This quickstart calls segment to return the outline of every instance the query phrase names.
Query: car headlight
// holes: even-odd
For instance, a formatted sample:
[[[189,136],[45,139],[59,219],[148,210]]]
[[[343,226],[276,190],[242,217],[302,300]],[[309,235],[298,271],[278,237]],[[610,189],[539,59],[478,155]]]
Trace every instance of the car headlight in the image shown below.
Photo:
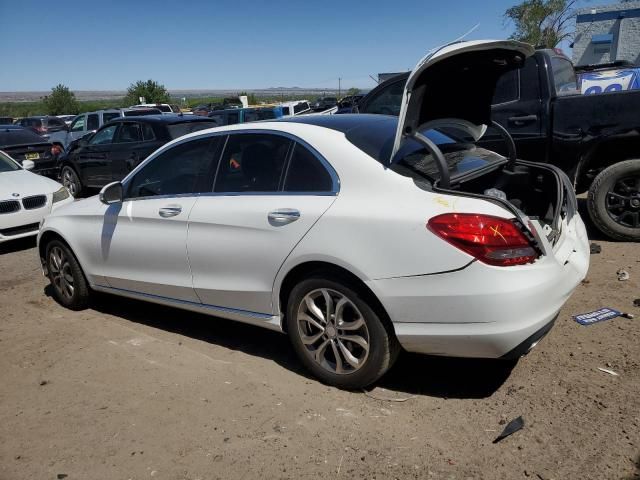
[[[54,203],[67,199],[70,195],[69,191],[65,187],[61,187],[59,190],[53,193],[52,202],[53,203]]]

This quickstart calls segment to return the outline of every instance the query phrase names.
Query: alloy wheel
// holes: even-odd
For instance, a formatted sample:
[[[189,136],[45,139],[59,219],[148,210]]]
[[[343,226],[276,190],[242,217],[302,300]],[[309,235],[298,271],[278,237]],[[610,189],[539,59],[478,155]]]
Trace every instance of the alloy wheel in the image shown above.
[[[62,183],[70,192],[73,197],[77,196],[78,191],[77,184],[78,181],[75,173],[68,167],[63,170],[62,175]]]
[[[624,177],[616,180],[607,193],[605,203],[608,214],[615,222],[623,226],[631,228],[640,228],[640,176],[632,176],[630,177]]]
[[[334,374],[350,374],[360,369],[366,363],[370,348],[370,336],[364,317],[353,302],[345,295],[335,290],[323,288],[314,290],[305,295],[298,308],[297,317],[298,334],[309,356],[319,365]]]
[[[64,251],[60,247],[56,246],[50,250],[49,257],[49,270],[54,288],[63,296],[68,299],[73,298],[74,292],[74,281],[70,263]]]

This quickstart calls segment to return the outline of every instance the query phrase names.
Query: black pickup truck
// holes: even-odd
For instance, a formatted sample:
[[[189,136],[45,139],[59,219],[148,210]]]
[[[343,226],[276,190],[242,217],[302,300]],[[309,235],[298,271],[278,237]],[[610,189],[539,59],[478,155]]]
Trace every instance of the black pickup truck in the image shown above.
[[[562,168],[574,183],[577,193],[588,192],[588,211],[595,225],[605,234],[613,239],[640,241],[640,90],[584,95],[579,93],[574,67],[567,58],[553,50],[538,50],[524,62],[522,68],[508,72],[498,81],[493,100],[492,119],[506,128],[515,141],[518,157],[525,160],[547,162]],[[358,104],[357,112],[398,115],[409,71],[388,80],[368,93]],[[504,140],[497,130],[489,128],[478,144],[491,150],[506,154]]]

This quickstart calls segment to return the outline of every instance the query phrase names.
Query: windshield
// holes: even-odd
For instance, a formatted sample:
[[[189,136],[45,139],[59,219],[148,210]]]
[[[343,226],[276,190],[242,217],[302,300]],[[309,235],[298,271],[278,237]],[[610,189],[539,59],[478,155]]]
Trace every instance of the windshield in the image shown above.
[[[202,122],[188,122],[170,125],[168,127],[169,133],[171,138],[175,139],[184,135],[201,130],[209,128],[217,127],[218,123],[214,121],[204,121]]]
[[[2,152],[0,152],[0,173],[19,170],[20,168],[15,162]]]

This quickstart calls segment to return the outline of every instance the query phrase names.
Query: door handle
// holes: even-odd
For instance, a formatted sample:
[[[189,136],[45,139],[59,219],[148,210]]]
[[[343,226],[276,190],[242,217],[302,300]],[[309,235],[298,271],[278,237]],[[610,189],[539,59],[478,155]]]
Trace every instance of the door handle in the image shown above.
[[[269,212],[268,217],[269,223],[274,226],[285,225],[294,222],[300,218],[300,211],[295,209],[284,208]]]
[[[167,218],[179,215],[182,211],[182,207],[179,205],[168,205],[170,206],[163,207],[159,209],[159,213],[160,217],[165,218]]]
[[[517,116],[509,117],[508,119],[509,123],[514,124],[512,125],[520,126],[524,125],[528,123],[536,122],[538,120],[538,116],[536,115],[526,115],[522,116]]]

